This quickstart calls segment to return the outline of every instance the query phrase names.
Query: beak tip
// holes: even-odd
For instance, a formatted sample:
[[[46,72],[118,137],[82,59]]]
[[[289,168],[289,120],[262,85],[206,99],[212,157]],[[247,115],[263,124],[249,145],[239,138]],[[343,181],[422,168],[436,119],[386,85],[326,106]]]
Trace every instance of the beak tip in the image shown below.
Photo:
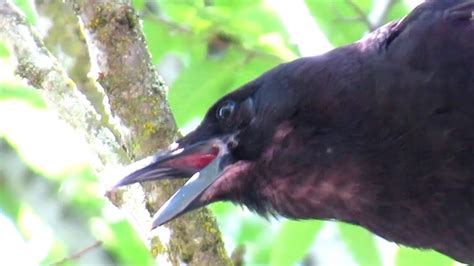
[[[124,186],[135,183],[133,179],[132,177],[131,179],[131,174],[128,175],[122,178],[117,182],[111,186],[109,190],[113,190],[118,188]]]
[[[161,226],[165,223],[167,222],[165,221],[161,221],[161,219],[157,219],[159,218],[155,219],[154,219],[151,226],[151,230],[153,230],[160,226]]]
[[[118,188],[129,184],[128,182],[124,182],[126,181],[125,179],[121,179],[121,180],[113,185],[112,185],[110,189],[113,190]]]

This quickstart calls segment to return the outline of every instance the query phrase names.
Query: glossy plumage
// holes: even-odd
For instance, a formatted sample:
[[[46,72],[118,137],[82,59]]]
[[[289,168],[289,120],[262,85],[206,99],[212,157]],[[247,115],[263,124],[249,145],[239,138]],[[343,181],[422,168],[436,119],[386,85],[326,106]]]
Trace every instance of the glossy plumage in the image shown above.
[[[389,23],[356,43],[336,49],[320,56],[303,58],[279,66],[221,99],[211,108],[200,126],[181,140],[173,155],[156,156],[146,170],[173,169],[175,176],[195,174],[195,179],[213,177],[193,192],[180,192],[191,199],[186,204],[173,198],[164,209],[182,207],[168,216],[158,213],[159,225],[187,211],[215,201],[226,200],[245,205],[263,215],[276,214],[299,219],[336,219],[360,225],[391,241],[414,247],[435,249],[462,262],[474,263],[474,25],[472,18],[474,1],[438,0],[423,3],[401,21]],[[163,178],[164,174],[156,173],[143,178],[143,169],[126,176],[120,185],[147,180]]]

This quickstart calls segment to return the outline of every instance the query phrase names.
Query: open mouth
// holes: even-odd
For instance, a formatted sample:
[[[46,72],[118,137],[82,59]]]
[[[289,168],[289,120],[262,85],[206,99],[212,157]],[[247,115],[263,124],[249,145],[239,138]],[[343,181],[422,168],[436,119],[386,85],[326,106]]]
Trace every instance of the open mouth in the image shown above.
[[[225,167],[234,162],[226,143],[227,138],[215,138],[189,145],[180,145],[176,148],[151,156],[131,164],[128,168],[128,174],[113,187],[117,187],[140,182],[155,180],[191,177],[158,211],[153,218],[152,228],[155,228],[179,216],[184,213],[200,207],[207,204],[199,198],[214,182],[220,178]]]

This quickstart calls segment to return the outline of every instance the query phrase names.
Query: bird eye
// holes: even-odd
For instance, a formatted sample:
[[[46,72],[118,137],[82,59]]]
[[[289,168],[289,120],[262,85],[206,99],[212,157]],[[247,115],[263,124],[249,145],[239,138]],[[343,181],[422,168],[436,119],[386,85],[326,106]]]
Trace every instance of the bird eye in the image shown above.
[[[227,101],[218,109],[217,114],[217,118],[220,120],[224,120],[230,117],[230,116],[234,110],[236,105],[234,101]]]

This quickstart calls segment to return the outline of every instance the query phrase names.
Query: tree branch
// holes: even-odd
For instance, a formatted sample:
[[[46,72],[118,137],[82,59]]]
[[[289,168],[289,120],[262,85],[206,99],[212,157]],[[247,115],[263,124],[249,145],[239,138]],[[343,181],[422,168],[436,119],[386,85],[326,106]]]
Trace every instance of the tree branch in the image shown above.
[[[94,160],[94,166],[102,165],[107,162],[114,161],[118,161],[119,156],[123,153],[114,136],[110,131],[99,122],[99,117],[87,99],[78,91],[74,82],[70,79],[54,57],[46,49],[37,33],[30,27],[25,18],[17,8],[10,1],[4,0],[0,0],[0,38],[8,45],[10,50],[17,59],[17,66],[16,73],[27,80],[30,84],[36,88],[40,88],[43,96],[47,103],[52,107],[56,109],[60,117],[66,121],[74,128],[80,131],[96,152],[98,160]]]
[[[111,120],[109,107],[104,104],[105,93],[95,80],[88,76],[91,67],[90,60],[86,44],[77,17],[73,11],[72,3],[54,0],[35,0],[36,11],[43,21],[48,21],[50,26],[43,37],[44,43],[48,50],[58,58],[62,66],[71,78],[75,82],[77,87],[88,99],[98,114],[100,114],[101,123],[107,126],[119,140],[121,135],[117,130],[118,124]]]
[[[346,3],[355,11],[357,15],[357,19],[362,22],[365,23],[369,30],[372,31],[377,28],[375,26],[373,23],[372,23],[366,13],[360,8],[358,4],[357,4],[352,0],[346,0]]]
[[[384,24],[387,18],[389,12],[393,6],[398,0],[385,0],[382,2],[376,2],[373,6],[373,8],[370,14],[366,14],[364,10],[353,0],[345,0],[346,3],[353,9],[357,16],[352,18],[341,18],[340,21],[351,22],[357,21],[365,24],[370,32],[378,28]]]
[[[48,104],[56,109],[62,118],[83,134],[100,159],[96,161],[95,170],[101,170],[106,166],[127,162],[129,158],[142,157],[168,145],[177,135],[176,127],[165,98],[165,86],[151,64],[149,55],[140,26],[140,21],[128,1],[94,1],[78,0],[72,2],[76,13],[80,18],[84,28],[92,67],[92,74],[107,95],[110,106],[110,114],[103,114],[104,110],[95,109],[45,47],[40,38],[27,23],[23,15],[8,0],[0,0],[0,38],[6,41],[18,61],[17,73],[35,87],[40,88]],[[148,239],[151,252],[160,261],[177,265],[183,263],[194,265],[229,265],[230,261],[227,256],[215,222],[207,210],[191,213],[155,230],[155,234],[151,236],[149,232],[150,216],[182,183],[160,182],[159,186],[155,184],[145,184],[143,188],[136,186],[109,194],[112,202],[137,219],[129,219],[143,239]],[[104,115],[108,115],[115,121],[119,121],[122,126],[116,129],[100,118]],[[160,236],[171,236],[170,241]]]
[[[51,266],[57,266],[62,265],[68,262],[76,260],[80,258],[89,252],[101,246],[103,242],[99,241],[95,241],[93,244],[86,247],[77,252],[70,256],[60,260],[61,261],[56,262],[51,264]]]

